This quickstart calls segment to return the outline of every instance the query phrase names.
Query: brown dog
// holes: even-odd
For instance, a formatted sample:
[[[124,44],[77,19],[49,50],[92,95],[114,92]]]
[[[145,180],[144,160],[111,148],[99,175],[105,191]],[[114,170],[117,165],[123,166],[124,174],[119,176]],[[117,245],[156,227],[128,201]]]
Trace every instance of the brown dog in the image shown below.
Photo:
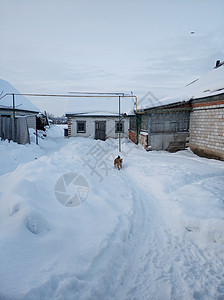
[[[119,155],[114,161],[114,167],[117,167],[118,170],[122,169],[122,160]]]

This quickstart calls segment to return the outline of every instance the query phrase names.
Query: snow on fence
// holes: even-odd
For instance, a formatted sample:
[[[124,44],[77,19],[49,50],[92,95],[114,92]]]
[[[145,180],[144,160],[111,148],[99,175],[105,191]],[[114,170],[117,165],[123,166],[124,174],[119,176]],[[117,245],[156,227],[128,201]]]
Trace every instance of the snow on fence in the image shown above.
[[[12,140],[17,143],[22,144],[30,143],[30,139],[28,127],[27,116],[16,116],[15,118],[3,116],[0,116],[0,134],[1,140],[6,140],[7,138],[10,142]]]

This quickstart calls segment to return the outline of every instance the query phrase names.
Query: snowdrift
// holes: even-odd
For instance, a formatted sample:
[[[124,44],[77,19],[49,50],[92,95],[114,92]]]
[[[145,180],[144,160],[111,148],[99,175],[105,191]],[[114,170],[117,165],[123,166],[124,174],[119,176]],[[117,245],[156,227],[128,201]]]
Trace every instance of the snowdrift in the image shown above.
[[[154,151],[148,152],[126,140],[122,141],[123,170],[119,171],[113,168],[113,158],[117,156],[118,140],[97,141],[92,139],[78,138],[67,139],[63,137],[63,127],[53,126],[47,131],[47,138],[40,141],[40,145],[18,145],[14,143],[0,142],[0,163],[4,166],[0,178],[0,298],[5,300],[14,299],[174,299],[221,299],[224,295],[223,273],[224,221],[223,183],[224,179],[224,167],[223,162],[196,157],[190,150],[178,152],[174,154]],[[78,206],[64,206],[58,199],[55,192],[58,180],[72,173],[81,175],[87,182],[85,189],[89,190]],[[63,193],[79,195],[81,183],[73,185],[67,184]]]

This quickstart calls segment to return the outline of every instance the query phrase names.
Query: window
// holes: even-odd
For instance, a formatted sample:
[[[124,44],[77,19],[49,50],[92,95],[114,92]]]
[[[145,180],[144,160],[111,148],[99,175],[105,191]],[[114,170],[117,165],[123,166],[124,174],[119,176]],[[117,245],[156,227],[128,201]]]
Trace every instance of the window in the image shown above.
[[[158,123],[154,122],[156,123],[152,123],[151,128],[151,132],[154,133],[164,132],[164,123]]]
[[[177,132],[178,127],[178,123],[176,122],[170,122],[170,131],[173,132]]]
[[[77,121],[77,133],[86,133],[86,121]]]
[[[141,128],[142,130],[146,130],[147,132],[148,128],[148,123],[149,117],[146,115],[142,115],[141,122]]]
[[[188,131],[189,129],[189,120],[188,119],[184,119],[182,126],[183,131]]]
[[[123,133],[124,131],[124,122],[122,122],[116,121],[115,124],[115,133],[120,133],[118,132]]]

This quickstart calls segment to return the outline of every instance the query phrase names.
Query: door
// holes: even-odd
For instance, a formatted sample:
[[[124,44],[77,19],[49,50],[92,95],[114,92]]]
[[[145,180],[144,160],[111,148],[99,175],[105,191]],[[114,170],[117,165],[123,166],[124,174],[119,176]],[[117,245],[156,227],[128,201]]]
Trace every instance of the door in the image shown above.
[[[96,121],[95,124],[95,139],[105,140],[106,138],[106,121]]]

